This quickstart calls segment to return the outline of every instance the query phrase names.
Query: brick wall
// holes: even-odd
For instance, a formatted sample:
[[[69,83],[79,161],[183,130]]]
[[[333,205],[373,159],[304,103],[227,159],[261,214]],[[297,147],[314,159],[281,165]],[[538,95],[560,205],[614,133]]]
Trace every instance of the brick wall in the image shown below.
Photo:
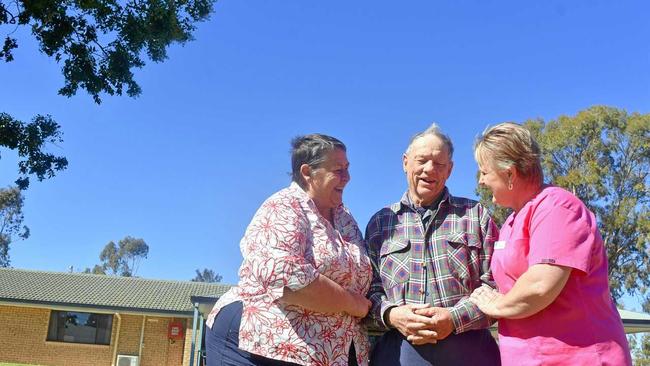
[[[112,360],[119,320],[117,316],[113,316],[113,327],[110,345],[89,345],[46,341],[50,314],[49,309],[6,306],[0,305],[0,324],[3,328],[0,332],[0,362],[12,362],[53,366],[110,366]],[[184,362],[186,345],[184,340],[170,341],[167,337],[167,327],[172,318],[154,317],[147,317],[145,328],[140,366],[182,366]],[[121,320],[117,354],[138,355],[143,316],[131,315],[121,315]],[[191,319],[175,318],[190,326],[189,333],[191,333]]]
[[[186,319],[174,318],[168,318],[148,317],[145,326],[145,332],[141,366],[181,366],[182,364],[184,345],[184,340],[170,340],[167,338],[168,324],[174,320],[186,323]]]
[[[193,334],[192,329],[193,324],[192,319],[188,319],[186,323],[185,336],[185,342],[183,354],[184,355],[182,365],[185,366],[189,366],[190,362],[191,353],[191,346]],[[195,346],[194,365],[199,365],[199,354],[200,344],[196,344]],[[197,323],[197,333],[199,329],[199,325]]]

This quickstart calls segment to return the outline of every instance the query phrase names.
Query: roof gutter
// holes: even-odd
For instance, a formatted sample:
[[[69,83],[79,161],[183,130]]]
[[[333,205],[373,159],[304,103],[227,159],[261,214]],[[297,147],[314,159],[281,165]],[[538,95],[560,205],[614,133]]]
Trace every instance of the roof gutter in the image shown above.
[[[13,300],[9,301],[5,299],[0,299],[0,305],[49,309],[67,311],[90,312],[105,314],[111,314],[118,313],[129,315],[145,315],[163,317],[179,317],[190,318],[194,315],[192,311],[180,311],[166,310],[148,309],[92,305],[82,304],[56,303],[40,301],[29,301],[21,300],[17,301]]]

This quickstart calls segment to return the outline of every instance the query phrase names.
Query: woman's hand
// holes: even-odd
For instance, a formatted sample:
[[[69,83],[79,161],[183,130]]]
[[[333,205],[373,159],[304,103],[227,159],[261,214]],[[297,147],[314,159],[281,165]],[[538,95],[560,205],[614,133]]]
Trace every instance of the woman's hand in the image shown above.
[[[502,294],[488,286],[484,285],[474,290],[470,297],[470,301],[479,307],[482,312],[488,316],[496,319],[501,317],[500,311],[498,305],[499,301],[503,296]]]
[[[493,318],[521,319],[531,316],[542,310],[551,304],[563,289],[571,274],[572,268],[558,265],[542,264],[535,264],[528,268],[516,281],[513,287],[506,294],[500,294],[487,286],[483,286],[475,290],[470,297],[470,301],[477,305],[482,312]]]
[[[354,317],[360,318],[364,318],[368,313],[372,304],[365,296],[355,293],[348,291],[348,293],[351,298],[351,304],[350,309],[345,310],[345,312]]]

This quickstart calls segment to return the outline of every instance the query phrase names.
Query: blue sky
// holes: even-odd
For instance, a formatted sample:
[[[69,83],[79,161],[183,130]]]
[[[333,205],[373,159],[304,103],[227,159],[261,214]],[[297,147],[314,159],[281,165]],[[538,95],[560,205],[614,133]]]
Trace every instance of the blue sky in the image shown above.
[[[347,144],[352,178],[343,196],[362,229],[373,212],[400,197],[406,185],[400,158],[410,136],[436,121],[456,143],[455,166],[448,184],[453,194],[474,197],[476,167],[471,148],[475,136],[489,124],[533,118],[552,119],[599,103],[644,113],[650,113],[650,5],[645,1],[541,1],[413,1],[400,3],[381,1],[247,1],[219,0],[210,20],[199,25],[193,42],[170,48],[167,62],[148,65],[135,73],[144,93],[138,98],[108,97],[98,106],[83,91],[71,99],[56,95],[63,82],[58,63],[41,54],[29,33],[20,28],[13,34],[20,39],[14,62],[0,66],[0,110],[26,121],[36,114],[50,113],[62,126],[65,142],[49,149],[68,158],[70,167],[55,178],[32,185],[26,193],[25,222],[33,233],[28,240],[15,242],[10,251],[13,267],[57,271],[94,266],[105,243],[129,235],[143,238],[150,246],[149,258],[142,263],[138,276],[189,281],[197,268],[210,268],[223,275],[226,283],[234,283],[240,261],[239,241],[250,219],[264,198],[289,184],[289,139],[299,134],[321,132],[338,137]],[[0,184],[7,187],[16,177],[15,155],[1,150]]]

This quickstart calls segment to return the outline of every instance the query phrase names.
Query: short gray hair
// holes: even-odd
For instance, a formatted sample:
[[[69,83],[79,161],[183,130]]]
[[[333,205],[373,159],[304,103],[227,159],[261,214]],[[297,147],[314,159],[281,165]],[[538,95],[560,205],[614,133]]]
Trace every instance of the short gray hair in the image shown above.
[[[406,150],[406,154],[408,154],[414,141],[424,136],[431,135],[436,137],[443,141],[443,142],[447,148],[449,156],[449,160],[452,160],[453,156],[454,149],[453,144],[451,140],[440,128],[436,123],[432,123],[427,129],[421,132],[416,134],[412,137]]]

